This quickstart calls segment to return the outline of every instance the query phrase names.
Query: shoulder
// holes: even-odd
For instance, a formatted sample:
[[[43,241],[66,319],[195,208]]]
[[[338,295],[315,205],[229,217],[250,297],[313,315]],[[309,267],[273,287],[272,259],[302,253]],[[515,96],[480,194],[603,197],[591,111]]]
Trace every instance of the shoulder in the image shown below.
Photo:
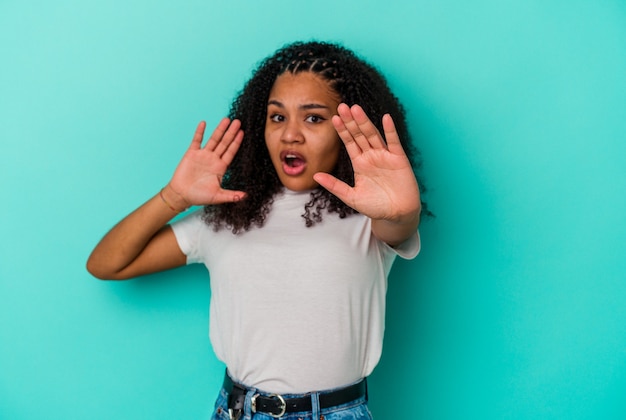
[[[176,219],[170,223],[171,226],[174,231],[193,228],[197,229],[203,226],[208,226],[204,220],[204,209],[198,209]]]

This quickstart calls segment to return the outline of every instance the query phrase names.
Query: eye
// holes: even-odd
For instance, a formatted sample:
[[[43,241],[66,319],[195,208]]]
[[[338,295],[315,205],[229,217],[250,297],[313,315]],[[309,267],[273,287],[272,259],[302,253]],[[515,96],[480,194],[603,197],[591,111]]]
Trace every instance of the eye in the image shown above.
[[[283,122],[285,118],[284,117],[284,116],[280,114],[275,113],[269,115],[269,119],[273,122]]]
[[[318,115],[312,114],[314,115],[310,115],[304,120],[307,122],[313,123],[316,124],[325,121],[325,118],[319,115]]]

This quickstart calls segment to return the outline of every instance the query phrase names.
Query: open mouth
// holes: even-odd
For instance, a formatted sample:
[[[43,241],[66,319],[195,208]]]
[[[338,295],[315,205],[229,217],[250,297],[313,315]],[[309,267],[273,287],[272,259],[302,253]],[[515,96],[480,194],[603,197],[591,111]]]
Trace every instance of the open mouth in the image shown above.
[[[281,152],[280,157],[283,164],[283,171],[288,175],[297,176],[304,172],[306,168],[306,160],[301,154],[289,151],[284,151],[286,152]]]

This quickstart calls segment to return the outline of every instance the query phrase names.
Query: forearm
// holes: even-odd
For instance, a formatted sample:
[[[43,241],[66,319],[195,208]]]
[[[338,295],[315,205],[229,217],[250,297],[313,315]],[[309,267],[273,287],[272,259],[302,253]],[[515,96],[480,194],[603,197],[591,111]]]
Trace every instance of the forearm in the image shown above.
[[[417,231],[420,221],[421,205],[416,211],[393,220],[379,219],[372,219],[372,232],[378,239],[393,247],[397,246],[401,244]]]
[[[161,235],[167,223],[178,214],[177,208],[183,210],[179,202],[168,186],[162,192],[163,196],[157,194],[122,220],[105,235],[92,252],[87,263],[87,270],[96,277],[103,279],[116,279],[127,278],[166,268],[173,264],[154,255],[159,251],[159,241],[152,241]],[[141,261],[140,257],[145,253],[152,254],[144,258],[152,261],[154,268],[148,265],[149,261]],[[131,269],[127,269],[134,264],[138,266]]]

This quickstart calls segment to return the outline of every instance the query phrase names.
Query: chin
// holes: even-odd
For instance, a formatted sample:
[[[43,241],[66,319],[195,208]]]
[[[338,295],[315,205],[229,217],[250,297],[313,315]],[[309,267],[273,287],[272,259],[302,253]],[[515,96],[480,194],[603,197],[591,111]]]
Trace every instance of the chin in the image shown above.
[[[317,188],[320,186],[315,181],[311,180],[310,181],[302,180],[286,179],[288,180],[281,180],[282,185],[286,188],[292,191],[300,192],[309,191]]]

